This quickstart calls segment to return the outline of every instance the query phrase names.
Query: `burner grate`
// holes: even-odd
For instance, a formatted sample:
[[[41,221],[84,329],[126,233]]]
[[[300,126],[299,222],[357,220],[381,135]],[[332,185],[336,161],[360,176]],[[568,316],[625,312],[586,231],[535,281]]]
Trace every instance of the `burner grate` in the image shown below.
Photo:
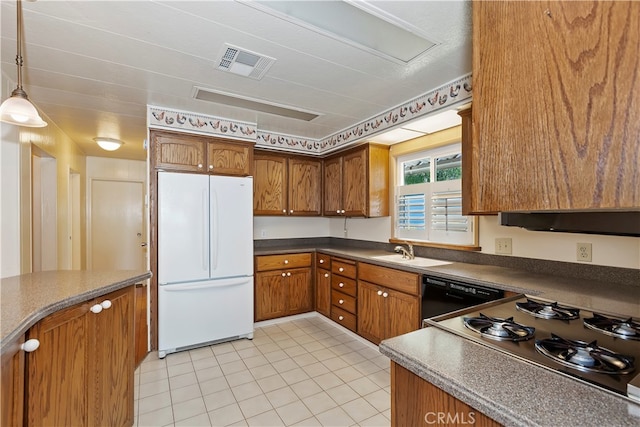
[[[516,303],[516,308],[521,311],[539,318],[565,320],[571,320],[579,318],[579,314],[580,310],[576,308],[559,305],[557,302],[547,303],[536,301],[528,298],[526,302],[520,302]]]
[[[594,313],[593,317],[584,319],[583,322],[585,326],[597,331],[617,338],[633,340],[640,340],[640,322],[637,321],[631,318],[621,319],[610,317]]]
[[[504,341],[523,341],[533,338],[535,332],[535,328],[520,324],[514,321],[513,317],[507,318],[493,318],[480,313],[478,317],[467,317],[463,318],[464,324],[467,328],[479,333],[483,337],[495,340]]]

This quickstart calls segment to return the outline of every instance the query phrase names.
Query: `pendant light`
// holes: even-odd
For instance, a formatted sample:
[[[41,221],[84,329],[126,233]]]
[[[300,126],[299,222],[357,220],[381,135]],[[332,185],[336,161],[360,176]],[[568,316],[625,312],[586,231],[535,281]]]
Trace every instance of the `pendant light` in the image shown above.
[[[22,70],[23,60],[21,52],[22,50],[22,9],[21,0],[17,0],[17,53],[16,57],[17,71],[17,87],[12,93],[10,97],[4,101],[0,107],[0,121],[20,126],[31,127],[46,127],[47,123],[43,121],[34,105],[30,102],[26,93],[22,87]]]

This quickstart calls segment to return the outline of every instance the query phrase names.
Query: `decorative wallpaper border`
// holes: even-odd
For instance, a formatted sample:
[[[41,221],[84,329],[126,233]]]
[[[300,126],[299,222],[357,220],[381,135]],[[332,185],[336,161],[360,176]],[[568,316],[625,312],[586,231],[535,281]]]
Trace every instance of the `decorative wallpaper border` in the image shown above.
[[[257,136],[257,125],[252,123],[242,122],[211,116],[207,116],[189,112],[185,112],[151,106],[147,106],[148,113],[147,118],[149,127],[170,129],[175,130],[177,129],[228,137],[252,141],[255,141]]]
[[[179,129],[254,141],[257,147],[269,148],[299,153],[320,155],[366,139],[374,135],[397,127],[401,124],[465,101],[472,99],[472,75],[468,74],[394,108],[323,139],[313,139],[274,132],[258,130],[257,124],[242,122],[161,108],[148,106],[148,126],[172,129]]]

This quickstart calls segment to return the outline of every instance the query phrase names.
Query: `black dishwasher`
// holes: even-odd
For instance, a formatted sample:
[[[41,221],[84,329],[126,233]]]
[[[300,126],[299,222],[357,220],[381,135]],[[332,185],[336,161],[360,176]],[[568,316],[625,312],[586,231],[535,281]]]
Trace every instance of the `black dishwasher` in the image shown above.
[[[422,318],[425,319],[481,304],[486,302],[504,298],[504,291],[466,283],[460,281],[436,277],[427,275],[423,275],[422,280]]]

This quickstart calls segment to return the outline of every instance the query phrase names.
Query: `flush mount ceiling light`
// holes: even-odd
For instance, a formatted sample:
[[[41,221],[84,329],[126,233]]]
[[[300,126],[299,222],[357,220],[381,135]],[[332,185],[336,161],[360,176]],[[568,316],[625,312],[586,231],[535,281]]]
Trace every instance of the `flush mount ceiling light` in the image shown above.
[[[120,148],[125,143],[117,139],[111,138],[98,137],[93,139],[101,148],[107,151],[114,151]]]
[[[23,62],[22,53],[22,9],[21,0],[17,0],[17,53],[16,57],[17,73],[17,86],[9,98],[4,101],[0,107],[0,121],[21,126],[30,127],[46,127],[47,123],[43,121],[34,105],[30,102],[26,93],[22,87],[22,68]]]
[[[362,1],[252,1],[243,3],[296,24],[333,38],[397,63],[405,64],[437,45],[422,35],[419,29],[386,13],[372,5]]]

